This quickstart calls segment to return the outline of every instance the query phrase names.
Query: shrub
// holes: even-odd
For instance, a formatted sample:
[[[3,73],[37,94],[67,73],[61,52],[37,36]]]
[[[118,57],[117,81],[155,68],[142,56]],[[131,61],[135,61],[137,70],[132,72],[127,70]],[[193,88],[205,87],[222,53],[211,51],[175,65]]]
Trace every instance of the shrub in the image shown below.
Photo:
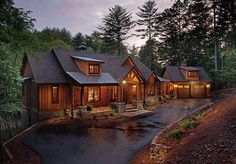
[[[93,108],[91,107],[93,106],[87,106],[87,111],[90,112],[91,112]]]
[[[191,128],[189,129],[194,128],[198,125],[197,124],[196,121],[195,121],[191,119],[185,119],[181,121],[178,123],[181,127],[182,127],[186,129]]]
[[[194,119],[199,120],[204,117],[205,117],[207,113],[204,111],[205,112],[201,112],[197,114],[198,115],[194,117],[196,118]]]
[[[182,131],[178,129],[176,129],[169,131],[168,136],[168,137],[178,140],[180,139],[183,133]]]

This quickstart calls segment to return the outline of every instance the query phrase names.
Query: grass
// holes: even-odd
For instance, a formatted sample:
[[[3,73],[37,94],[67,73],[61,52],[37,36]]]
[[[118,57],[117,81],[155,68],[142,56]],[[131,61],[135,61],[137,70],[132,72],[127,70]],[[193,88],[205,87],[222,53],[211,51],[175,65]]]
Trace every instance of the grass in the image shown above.
[[[184,128],[185,129],[189,129],[196,128],[197,124],[197,122],[195,120],[191,119],[185,119],[181,120],[178,124],[180,126]]]

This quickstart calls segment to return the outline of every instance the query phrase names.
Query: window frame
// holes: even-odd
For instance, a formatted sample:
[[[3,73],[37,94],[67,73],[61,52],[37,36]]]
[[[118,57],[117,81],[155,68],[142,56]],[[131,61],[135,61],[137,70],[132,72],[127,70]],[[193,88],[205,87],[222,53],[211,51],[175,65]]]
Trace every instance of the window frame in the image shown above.
[[[100,74],[100,64],[89,64],[89,74]],[[97,71],[99,72],[94,71],[97,70],[95,68],[97,67],[99,69]],[[91,67],[93,67],[93,71],[92,72]]]
[[[51,98],[52,104],[59,104],[59,85],[52,85],[51,88]],[[56,99],[56,101],[54,97],[53,90],[54,87],[58,88],[57,89],[57,94],[56,97],[57,95]]]
[[[100,102],[101,100],[101,86],[90,86],[86,89],[88,89],[87,93],[88,91],[87,96],[88,94],[87,100],[89,103],[94,102]],[[91,100],[89,100],[89,90],[92,89],[93,89],[93,99]],[[99,91],[98,96],[98,100],[95,100],[95,88],[98,88],[98,93]]]
[[[198,75],[197,71],[188,71],[187,75],[189,76],[187,77],[197,77]]]

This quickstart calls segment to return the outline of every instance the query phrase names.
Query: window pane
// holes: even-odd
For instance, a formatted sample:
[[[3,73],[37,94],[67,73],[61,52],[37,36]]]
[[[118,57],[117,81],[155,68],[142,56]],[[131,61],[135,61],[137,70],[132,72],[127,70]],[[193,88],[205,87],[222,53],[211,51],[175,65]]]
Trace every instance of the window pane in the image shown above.
[[[59,90],[58,86],[52,86],[52,103],[54,104],[59,103]]]

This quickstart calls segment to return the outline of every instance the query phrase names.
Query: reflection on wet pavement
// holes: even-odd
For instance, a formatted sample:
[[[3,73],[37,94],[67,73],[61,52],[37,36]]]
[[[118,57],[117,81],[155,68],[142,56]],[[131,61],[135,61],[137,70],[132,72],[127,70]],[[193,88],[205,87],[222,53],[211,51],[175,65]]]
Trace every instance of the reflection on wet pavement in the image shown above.
[[[132,158],[142,147],[150,142],[154,137],[158,133],[168,126],[170,124],[183,117],[193,110],[210,102],[210,99],[184,99],[182,100],[174,100],[169,103],[162,106],[153,113],[123,121],[116,122],[108,125],[104,128],[80,128],[74,125],[46,125],[34,132],[24,139],[24,144],[33,149],[42,159],[42,163],[49,164],[53,163],[60,164],[80,164],[78,163],[87,164],[121,164],[128,163]]]

